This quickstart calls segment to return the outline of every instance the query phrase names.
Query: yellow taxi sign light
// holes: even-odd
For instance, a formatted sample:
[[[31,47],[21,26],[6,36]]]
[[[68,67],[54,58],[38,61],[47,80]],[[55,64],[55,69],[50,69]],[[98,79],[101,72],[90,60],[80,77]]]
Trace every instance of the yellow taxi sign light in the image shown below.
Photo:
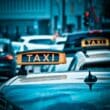
[[[65,64],[66,62],[66,57],[65,53],[61,52],[49,51],[32,51],[28,52],[23,52],[18,54],[17,57],[17,64],[20,65],[33,65],[48,64]]]
[[[89,38],[87,39],[83,39],[81,42],[81,47],[90,47],[103,46],[110,46],[110,40],[107,38]]]

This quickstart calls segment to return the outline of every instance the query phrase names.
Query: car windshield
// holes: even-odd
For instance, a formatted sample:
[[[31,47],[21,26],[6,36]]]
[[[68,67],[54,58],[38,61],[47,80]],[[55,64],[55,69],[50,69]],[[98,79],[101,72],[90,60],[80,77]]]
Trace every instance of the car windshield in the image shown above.
[[[54,41],[50,39],[38,39],[36,40],[35,38],[34,40],[30,40],[29,43],[37,44],[50,45],[54,44]]]

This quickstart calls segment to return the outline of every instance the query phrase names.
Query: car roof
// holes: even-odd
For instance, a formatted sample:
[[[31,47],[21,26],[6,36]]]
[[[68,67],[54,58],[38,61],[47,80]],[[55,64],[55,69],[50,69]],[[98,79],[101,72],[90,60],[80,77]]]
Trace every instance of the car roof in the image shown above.
[[[60,73],[62,72],[50,73],[45,73],[39,74],[33,73],[35,74],[29,74],[26,76],[16,76],[11,79],[6,83],[1,88],[5,86],[5,85],[9,85],[6,87],[21,85],[34,85],[49,84],[61,84],[76,83],[84,83],[84,79],[88,76],[89,72],[90,71],[69,71],[71,72],[66,72]],[[91,72],[93,76],[94,75],[98,77],[99,77],[97,84],[98,83],[99,83],[105,78],[106,78],[105,74],[107,75],[108,73],[109,75],[109,73],[105,71],[106,72]],[[100,78],[102,75],[103,77],[103,79]],[[108,77],[108,79],[109,83],[110,81]],[[108,76],[109,77],[110,75]],[[107,82],[107,79],[106,80]]]
[[[17,42],[13,41],[12,43],[13,47],[14,45],[19,46],[25,45],[21,42]]]
[[[54,36],[52,35],[33,35],[31,36],[21,36],[20,40],[21,39],[27,40],[38,39],[50,39]]]
[[[72,32],[62,33],[62,37],[65,37],[69,35],[81,34],[94,33],[99,33],[97,32],[102,33],[110,33],[110,29],[106,30],[108,29],[101,30],[103,29],[98,29],[96,30],[90,30],[78,31]]]

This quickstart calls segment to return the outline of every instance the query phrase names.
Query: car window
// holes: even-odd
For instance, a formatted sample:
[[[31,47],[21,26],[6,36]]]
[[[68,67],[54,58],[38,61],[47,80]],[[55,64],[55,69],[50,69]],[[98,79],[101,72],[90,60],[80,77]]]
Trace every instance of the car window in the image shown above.
[[[51,40],[49,39],[39,39],[37,40],[33,39],[35,40],[30,40],[29,43],[38,44],[46,44],[46,45],[50,44],[50,45],[55,43]]]
[[[65,44],[65,41],[60,41],[56,43],[60,45],[61,44]]]
[[[0,52],[8,52],[9,51],[8,47],[9,49],[9,45],[7,44],[2,44],[4,43],[0,44]]]
[[[4,47],[4,52],[8,52],[9,51],[8,47],[9,49],[9,45],[5,44]]]
[[[93,63],[89,63],[85,64],[81,67],[80,66],[80,70],[88,70],[97,71],[101,71],[105,70],[110,71],[110,62],[108,61],[106,62],[101,62],[95,63],[97,62]]]
[[[1,44],[0,45],[0,52],[3,52],[3,46],[5,45]]]

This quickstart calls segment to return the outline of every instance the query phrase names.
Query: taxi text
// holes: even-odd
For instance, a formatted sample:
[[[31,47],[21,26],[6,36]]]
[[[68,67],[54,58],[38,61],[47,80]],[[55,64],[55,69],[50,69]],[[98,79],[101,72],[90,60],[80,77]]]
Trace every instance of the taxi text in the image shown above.
[[[47,53],[49,54],[42,54],[44,55],[38,54],[33,54],[25,55],[23,56],[27,58],[23,58],[26,59],[26,62],[51,62],[49,61],[53,62],[56,61],[55,57],[59,55],[55,54]]]
[[[88,40],[83,40],[82,43],[82,47],[95,46],[109,46],[109,39],[86,39]]]

